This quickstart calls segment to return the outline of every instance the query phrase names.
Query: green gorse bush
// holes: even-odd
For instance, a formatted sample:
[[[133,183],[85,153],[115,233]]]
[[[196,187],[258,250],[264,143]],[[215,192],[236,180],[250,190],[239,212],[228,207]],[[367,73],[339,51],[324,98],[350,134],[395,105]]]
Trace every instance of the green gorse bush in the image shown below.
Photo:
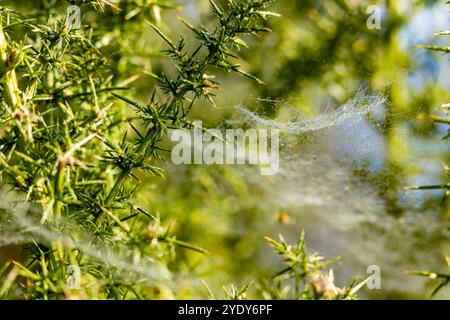
[[[82,24],[77,29],[70,25],[70,16],[32,19],[6,7],[1,8],[0,42],[1,92],[0,172],[2,179],[31,205],[25,209],[2,210],[1,230],[17,227],[17,232],[27,237],[29,257],[22,262],[12,260],[1,267],[0,276],[4,280],[0,290],[1,298],[53,299],[74,298],[138,299],[177,297],[164,283],[170,275],[170,265],[178,248],[207,254],[202,248],[179,240],[161,222],[158,216],[134,204],[132,198],[138,187],[140,172],[163,177],[163,171],[155,162],[163,159],[166,151],[160,144],[169,129],[193,127],[188,113],[197,100],[205,99],[213,103],[214,91],[220,88],[214,76],[215,68],[235,73],[261,83],[259,79],[242,70],[237,62],[239,50],[248,46],[242,36],[262,34],[270,30],[263,25],[265,19],[276,14],[266,10],[271,1],[257,0],[229,1],[227,8],[209,0],[216,23],[212,28],[196,27],[180,18],[181,22],[195,35],[196,42],[192,43],[184,37],[172,41],[157,25],[160,21],[159,10],[176,8],[169,2],[147,3],[123,1],[116,5],[105,1],[79,1],[74,3],[83,8],[92,8],[99,17],[115,11],[113,18],[128,26],[119,33]],[[303,237],[294,249],[283,240],[279,243],[269,240],[281,256],[285,256],[289,267],[275,277],[282,277],[276,287],[261,289],[265,298],[288,298],[289,286],[277,287],[292,277],[296,281],[293,298],[353,298],[354,289],[337,289],[324,269],[328,264],[320,262],[320,256],[306,254]],[[158,83],[146,105],[132,98],[134,90],[128,85],[136,79],[134,74],[122,81],[118,75],[122,70],[113,62],[133,55],[123,36],[138,30],[143,24],[156,32],[166,45],[163,54],[175,63],[175,74],[146,72]],[[79,288],[69,287],[67,270],[74,265],[81,270]],[[250,286],[238,290],[233,286],[224,292],[229,299],[244,299]],[[40,5],[50,10],[54,7],[43,1]],[[133,112],[119,110],[131,107]]]
[[[353,58],[347,69],[357,70],[350,82],[356,83],[375,69],[374,83],[386,81],[378,60],[368,55],[371,43],[393,42],[403,20],[395,15],[382,36],[365,30],[365,8],[342,1],[291,3],[293,15],[301,12],[303,35],[288,21],[281,23],[282,18],[272,11],[272,0],[208,0],[211,22],[203,26],[178,18],[187,35],[175,38],[162,17],[162,12],[180,9],[175,1],[97,0],[63,1],[41,0],[20,3],[10,2],[0,8],[0,194],[5,200],[0,203],[0,246],[4,240],[25,249],[25,256],[0,263],[0,299],[146,299],[199,297],[194,289],[184,287],[183,278],[196,263],[178,257],[189,254],[211,259],[208,251],[173,231],[173,222],[161,218],[157,209],[138,203],[143,179],[164,179],[164,166],[169,151],[165,140],[169,130],[195,127],[192,112],[195,106],[215,105],[215,94],[222,89],[218,79],[228,73],[252,80],[253,89],[265,83],[260,78],[276,79],[276,83],[259,90],[265,95],[285,95],[316,83],[328,90],[340,89],[332,84],[342,80],[349,55]],[[281,261],[274,263],[280,270],[269,277],[257,278],[243,286],[225,286],[222,295],[215,295],[206,282],[200,298],[251,299],[357,299],[356,293],[368,282],[355,280],[344,286],[336,283],[331,266],[338,258],[328,260],[307,248],[303,233],[298,242],[292,245],[282,237],[278,241],[266,236],[268,244]],[[400,215],[401,208],[397,193],[400,180],[396,175],[371,177],[389,211]],[[398,146],[393,117],[387,109],[385,118],[377,129],[385,137],[391,153]],[[449,283],[450,276],[444,272],[416,271],[410,273],[438,280],[433,296]],[[444,211],[448,213],[449,184],[413,187],[408,189],[445,191]],[[449,124],[449,105],[444,103],[440,115],[419,116],[440,124]],[[200,187],[208,190],[200,195],[210,195],[220,188],[207,188],[215,183],[199,173]],[[400,170],[397,154],[385,159],[386,170]],[[248,191],[241,180],[228,177],[234,192]],[[74,11],[67,11],[68,7],[81,9],[80,24],[73,24]],[[265,42],[263,35],[270,31],[269,25],[281,33]],[[250,49],[253,40],[261,46],[261,58]],[[260,60],[281,58],[266,70]],[[231,236],[223,240],[233,249],[238,247],[236,239]],[[278,112],[281,103],[262,111],[268,115]],[[282,210],[278,219],[280,224],[286,223],[290,216]],[[194,201],[198,190],[189,190],[186,202]],[[197,270],[187,276],[201,281],[202,272]],[[394,87],[387,96],[399,100],[400,96]],[[378,48],[385,58],[398,53]],[[449,53],[448,47],[427,47],[428,49]],[[184,218],[184,222],[195,223],[196,217]],[[240,272],[240,261],[235,260],[233,267]],[[318,33],[328,35],[323,39],[313,39]],[[179,210],[189,209],[189,203],[179,205]],[[219,199],[213,204],[219,207],[224,203]],[[74,274],[79,282],[73,287]],[[380,183],[385,178],[393,181]]]
[[[124,251],[124,259],[141,256],[152,263],[167,263],[176,245],[204,253],[203,249],[178,240],[162,227],[157,216],[133,204],[131,199],[137,188],[130,188],[128,182],[137,178],[136,170],[160,176],[163,171],[152,163],[161,158],[164,151],[158,144],[169,128],[191,127],[191,123],[187,118],[190,109],[197,99],[206,98],[212,100],[213,90],[218,87],[210,70],[212,66],[256,79],[243,71],[232,60],[238,56],[233,51],[246,45],[240,35],[263,33],[269,30],[260,24],[271,13],[265,10],[270,1],[247,0],[230,3],[225,10],[211,0],[211,5],[218,22],[211,33],[204,27],[197,28],[182,20],[198,39],[197,48],[192,52],[185,49],[186,40],[181,36],[175,43],[151,22],[147,22],[166,43],[169,48],[163,52],[176,63],[176,75],[172,78],[166,74],[154,75],[159,85],[146,105],[124,96],[133,92],[117,82],[114,68],[108,58],[109,46],[104,46],[105,32],[88,25],[73,29],[69,24],[69,16],[51,19],[45,23],[39,23],[5,7],[1,7],[0,51],[1,59],[1,107],[0,166],[2,177],[16,190],[26,195],[26,201],[35,205],[34,213],[41,211],[40,222],[56,234],[67,233],[74,243],[69,247],[66,241],[53,240],[48,243],[35,242],[30,247],[32,254],[25,266],[16,261],[2,289],[2,295],[8,294],[17,275],[27,280],[21,296],[28,298],[63,298],[67,288],[65,270],[70,265],[79,265],[84,274],[89,274],[87,283],[101,283],[95,297],[108,298],[143,297],[131,284],[115,279],[122,270],[115,266],[92,260],[77,245],[77,236],[68,230],[72,224],[79,226],[78,232],[89,235],[89,245],[111,247],[113,251]],[[132,1],[123,1],[120,6],[131,10],[122,19],[128,20],[145,10],[152,10],[153,14],[161,7],[172,7],[169,3],[157,7],[153,4],[139,5]],[[76,1],[79,6],[94,6],[99,16],[104,11],[119,9],[106,1]],[[117,111],[124,106],[134,107],[134,113]],[[120,50],[122,34],[115,38]],[[130,137],[124,126],[128,126],[135,137]],[[149,246],[147,241],[153,241],[158,246]],[[89,290],[81,294],[93,296]],[[1,272],[9,270],[6,265]]]

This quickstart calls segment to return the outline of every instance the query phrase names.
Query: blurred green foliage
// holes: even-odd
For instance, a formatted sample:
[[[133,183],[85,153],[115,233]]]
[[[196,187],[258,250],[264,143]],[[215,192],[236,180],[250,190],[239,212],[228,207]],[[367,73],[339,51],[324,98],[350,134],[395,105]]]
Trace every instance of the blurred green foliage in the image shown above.
[[[243,37],[251,49],[239,51],[242,69],[264,81],[264,85],[247,78],[229,77],[224,70],[214,70],[223,90],[215,91],[214,106],[205,100],[193,106],[189,120],[200,119],[208,126],[219,125],[236,115],[232,109],[223,107],[243,103],[268,119],[283,115],[292,107],[306,116],[312,116],[344,103],[364,86],[371,92],[381,92],[388,99],[380,115],[374,112],[365,115],[383,145],[380,164],[372,153],[362,164],[355,162],[352,174],[374,189],[382,204],[383,211],[374,213],[368,203],[366,215],[374,215],[393,224],[386,228],[371,220],[362,222],[342,240],[348,248],[357,247],[357,243],[375,243],[383,238],[389,245],[385,254],[377,253],[367,257],[371,247],[346,251],[357,257],[346,256],[344,251],[336,272],[343,281],[349,282],[356,276],[364,277],[367,265],[375,263],[387,268],[381,292],[362,289],[362,297],[403,298],[424,297],[427,283],[403,274],[404,270],[442,268],[441,257],[448,254],[449,204],[443,197],[444,192],[404,191],[403,186],[425,184],[445,184],[448,172],[428,168],[449,162],[448,141],[441,142],[442,128],[440,121],[416,119],[417,114],[436,114],[435,109],[448,101],[448,59],[437,53],[417,49],[414,45],[425,44],[414,37],[418,29],[427,26],[431,31],[425,43],[434,45],[432,14],[422,14],[445,6],[442,1],[421,1],[277,0],[269,9],[282,15],[278,18],[265,20],[263,25],[273,31],[256,39]],[[294,241],[303,228],[314,249],[335,255],[332,247],[344,233],[316,232],[321,221],[312,214],[310,208],[269,201],[278,186],[272,178],[255,177],[229,166],[196,166],[176,167],[161,159],[160,164],[165,170],[165,180],[136,172],[136,176],[142,182],[132,199],[139,208],[157,218],[149,226],[146,218],[138,219],[133,228],[153,239],[155,233],[166,232],[170,239],[206,249],[210,254],[176,248],[151,249],[151,254],[163,256],[162,261],[175,276],[176,289],[160,284],[142,293],[144,298],[194,298],[212,296],[223,297],[221,286],[233,284],[245,290],[227,289],[226,298],[272,298],[301,297],[300,288],[295,296],[281,284],[267,283],[271,276],[282,264],[264,240],[264,236],[274,237],[281,232]],[[209,28],[214,18],[208,1],[111,1],[70,1],[82,7],[84,24],[92,28],[90,39],[107,59],[112,79],[95,78],[96,84],[128,89],[126,96],[144,105],[148,102],[157,84],[151,74],[175,74],[173,63],[160,52],[166,45],[144,20],[150,20],[171,39],[186,33],[186,46],[192,50],[197,42],[176,16],[181,15],[195,25],[202,23]],[[48,24],[51,17],[64,17],[67,1],[2,1],[1,5],[37,19],[32,23]],[[129,105],[105,93],[98,96],[102,104],[114,102],[114,120],[135,117]],[[369,5],[377,5],[382,9],[381,29],[370,29],[367,25]],[[133,294],[124,286],[117,290],[113,284],[107,286],[105,297],[141,297],[142,292]],[[311,281],[304,294],[310,299],[313,295],[315,281]],[[429,221],[437,224],[431,235],[425,230]],[[17,28],[13,36],[21,40],[24,30]],[[394,264],[400,273],[392,273],[389,264]],[[86,87],[81,91],[89,91],[90,83],[80,82]],[[443,288],[439,293],[448,298],[448,292]],[[308,279],[329,279],[322,275]],[[408,198],[411,192],[420,199]],[[364,136],[364,132],[357,131],[353,134]],[[223,7],[227,1],[217,1]]]

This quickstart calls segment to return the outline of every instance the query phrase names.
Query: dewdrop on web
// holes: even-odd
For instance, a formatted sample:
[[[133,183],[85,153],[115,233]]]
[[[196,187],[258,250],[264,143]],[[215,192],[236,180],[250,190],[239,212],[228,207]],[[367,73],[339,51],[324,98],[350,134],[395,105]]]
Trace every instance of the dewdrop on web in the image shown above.
[[[278,129],[256,128],[246,130],[240,129],[226,129],[224,134],[220,129],[209,129],[203,130],[202,121],[195,121],[193,130],[181,129],[171,131],[171,141],[177,143],[172,150],[171,156],[172,162],[176,165],[188,165],[192,164],[201,165],[210,165],[214,164],[223,165],[258,165],[261,175],[277,175],[280,166],[279,153],[280,146]]]

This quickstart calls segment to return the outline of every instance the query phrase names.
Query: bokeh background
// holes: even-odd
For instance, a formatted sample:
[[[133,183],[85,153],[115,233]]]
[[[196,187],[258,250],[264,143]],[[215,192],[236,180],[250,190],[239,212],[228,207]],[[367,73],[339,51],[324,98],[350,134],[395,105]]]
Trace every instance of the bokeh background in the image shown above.
[[[281,262],[262,237],[282,234],[293,243],[305,229],[308,247],[327,257],[340,256],[341,260],[334,266],[338,285],[346,283],[356,276],[363,278],[369,265],[379,265],[382,273],[382,290],[361,290],[361,297],[381,299],[426,297],[433,289],[429,280],[405,274],[408,269],[446,271],[444,256],[449,254],[449,207],[441,191],[405,191],[403,186],[447,183],[442,164],[449,161],[448,142],[441,139],[446,133],[446,126],[415,118],[419,114],[435,113],[439,106],[448,102],[450,85],[448,56],[415,47],[424,44],[446,44],[448,39],[434,36],[436,32],[450,28],[450,6],[441,1],[276,0],[272,9],[282,17],[267,19],[272,32],[257,40],[247,39],[251,50],[242,50],[242,68],[266,82],[263,86],[245,78],[221,74],[218,80],[221,84],[214,106],[206,102],[195,105],[190,119],[202,120],[205,127],[221,127],[231,119],[235,126],[245,122],[236,106],[249,108],[262,117],[289,121],[292,114],[308,119],[332,113],[351,99],[358,105],[358,92],[384,97],[368,113],[351,115],[344,123],[337,125],[324,121],[324,129],[284,135],[281,152],[280,173],[272,177],[261,176],[255,168],[243,166],[173,166],[170,161],[160,163],[166,171],[166,179],[139,176],[143,182],[135,199],[141,206],[159,214],[164,224],[169,224],[179,239],[193,243],[209,250],[209,256],[182,250],[173,265],[176,270],[181,298],[202,297],[206,290],[204,283],[220,297],[223,285],[243,285],[268,276],[280,269]],[[170,73],[174,66],[159,53],[164,45],[145,23],[122,25],[116,13],[107,11],[100,17],[92,11],[83,18],[112,35],[120,33],[121,37],[110,37],[119,43],[111,43],[111,57],[116,67],[117,83],[138,75],[132,83],[136,100],[147,102],[156,83],[144,71]],[[181,16],[194,24],[208,24],[211,18],[208,0],[178,1],[179,10],[163,10],[159,27],[174,38],[183,33],[195,41],[176,16]],[[382,14],[380,30],[367,28],[368,8],[377,5]],[[14,0],[14,7],[33,11],[31,2]],[[450,299],[450,291],[447,287],[437,297]],[[57,3],[50,10],[64,10],[64,4]],[[155,17],[156,11],[139,13]]]

